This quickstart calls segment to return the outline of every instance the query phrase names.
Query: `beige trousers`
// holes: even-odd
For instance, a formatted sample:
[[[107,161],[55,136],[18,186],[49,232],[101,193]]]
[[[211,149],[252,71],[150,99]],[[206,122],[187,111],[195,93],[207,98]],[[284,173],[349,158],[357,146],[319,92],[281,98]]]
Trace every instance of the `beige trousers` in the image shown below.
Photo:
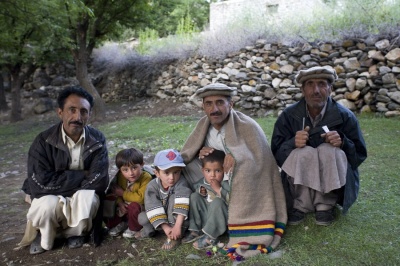
[[[23,240],[17,245],[22,246],[26,246],[31,244],[35,238],[39,230],[41,234],[41,247],[46,250],[51,250],[53,246],[56,237],[63,237],[67,238],[73,236],[79,236],[89,232],[92,226],[92,220],[96,215],[100,203],[99,199],[94,190],[78,190],[72,197],[68,197],[49,195],[33,200],[31,206],[28,211],[27,218],[27,224]]]
[[[294,198],[294,208],[298,209],[304,212],[324,211],[328,210],[335,206],[337,199],[337,195],[331,191],[340,188],[346,184],[347,163],[347,158],[345,154],[341,149],[325,143],[315,148],[308,146],[302,148],[298,148],[292,151],[287,159],[282,166],[282,170],[286,172],[289,177],[289,182],[291,185],[291,192]]]

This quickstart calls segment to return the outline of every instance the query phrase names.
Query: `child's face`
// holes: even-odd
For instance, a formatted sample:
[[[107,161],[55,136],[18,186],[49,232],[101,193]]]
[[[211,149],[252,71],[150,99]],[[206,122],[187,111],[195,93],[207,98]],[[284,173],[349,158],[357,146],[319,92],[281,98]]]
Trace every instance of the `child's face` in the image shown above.
[[[206,162],[202,168],[202,172],[204,176],[207,183],[211,183],[211,180],[215,180],[219,182],[220,183],[222,182],[224,175],[223,165],[221,163],[217,162]]]
[[[182,168],[180,167],[174,167],[164,170],[155,170],[155,175],[159,178],[160,178],[162,186],[166,189],[176,184],[178,181],[180,177]]]
[[[127,180],[131,182],[135,182],[139,178],[142,173],[142,170],[143,164],[135,164],[131,165],[125,165],[120,168],[120,170],[122,174]]]

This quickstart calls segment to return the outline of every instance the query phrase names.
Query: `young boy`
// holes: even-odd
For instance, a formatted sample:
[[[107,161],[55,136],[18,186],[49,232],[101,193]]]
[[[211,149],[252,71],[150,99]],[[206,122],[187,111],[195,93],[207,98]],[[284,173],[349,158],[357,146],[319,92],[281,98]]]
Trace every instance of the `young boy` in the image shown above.
[[[216,243],[218,237],[224,233],[227,229],[228,211],[229,193],[230,189],[228,180],[224,178],[224,171],[223,166],[225,155],[224,151],[215,150],[211,153],[202,159],[202,172],[205,177],[194,184],[195,192],[190,195],[190,222],[189,231],[192,232],[181,241],[184,243],[189,243],[194,242],[193,247],[197,249],[202,249],[209,248]]]
[[[154,179],[148,184],[145,195],[145,206],[146,212],[140,214],[139,221],[143,225],[143,229],[135,235],[137,239],[153,235],[156,229],[162,229],[167,237],[166,241],[161,248],[164,250],[171,250],[176,248],[180,243],[181,238],[188,227],[188,223],[189,199],[191,190],[184,177],[180,177],[182,169],[185,165],[183,159],[178,151],[172,149],[168,149],[159,152],[155,157],[154,163],[156,179]]]
[[[114,217],[106,220],[106,226],[110,229],[109,234],[112,236],[119,236],[123,231],[123,237],[128,238],[133,238],[136,232],[140,231],[142,227],[138,221],[138,217],[143,208],[145,191],[148,184],[152,178],[150,174],[142,170],[144,163],[143,158],[143,154],[135,148],[121,150],[117,155],[115,163],[119,170],[110,187],[111,191],[117,198],[117,210]]]

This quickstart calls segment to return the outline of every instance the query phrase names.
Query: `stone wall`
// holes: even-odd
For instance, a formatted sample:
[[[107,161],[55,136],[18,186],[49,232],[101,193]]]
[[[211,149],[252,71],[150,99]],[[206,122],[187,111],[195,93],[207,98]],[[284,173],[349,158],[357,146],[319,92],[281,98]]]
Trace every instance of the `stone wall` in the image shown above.
[[[339,43],[305,43],[294,46],[273,43],[269,43],[265,40],[259,40],[253,45],[219,59],[200,57],[193,57],[183,61],[169,62],[168,64],[154,63],[149,65],[131,66],[121,73],[110,75],[92,70],[93,82],[106,102],[136,102],[145,98],[201,104],[193,95],[197,89],[210,83],[219,82],[237,88],[238,93],[234,98],[236,107],[253,116],[263,116],[277,113],[301,98],[301,92],[298,84],[294,84],[294,77],[301,69],[319,65],[328,65],[335,68],[340,78],[333,84],[332,98],[357,113],[362,112],[373,112],[382,113],[386,116],[400,116],[400,49],[397,39],[390,40],[386,39],[376,40],[372,38],[366,40],[346,40]],[[54,109],[58,91],[67,85],[77,84],[73,65],[64,64],[60,67],[53,65],[37,70],[29,82],[25,83],[24,90],[22,94],[24,113],[43,113]]]
[[[186,61],[162,66],[156,65],[161,70],[151,78],[141,78],[141,73],[128,71],[115,76],[107,76],[102,84],[103,97],[108,101],[133,101],[139,95],[145,91],[148,96],[169,100],[199,103],[192,96],[196,89],[210,83],[219,82],[238,88],[238,94],[235,98],[236,106],[247,110],[251,115],[260,116],[281,110],[301,99],[301,92],[298,84],[294,84],[294,78],[299,70],[318,65],[328,65],[334,67],[340,78],[333,84],[332,97],[339,102],[355,112],[378,112],[383,113],[387,116],[400,116],[400,49],[395,42],[387,39],[377,40],[368,40],[346,40],[338,44],[324,43],[306,43],[291,47],[286,45],[269,43],[265,40],[258,40],[254,46],[249,46],[235,53],[229,54],[226,58],[216,59],[197,57],[191,58]]]

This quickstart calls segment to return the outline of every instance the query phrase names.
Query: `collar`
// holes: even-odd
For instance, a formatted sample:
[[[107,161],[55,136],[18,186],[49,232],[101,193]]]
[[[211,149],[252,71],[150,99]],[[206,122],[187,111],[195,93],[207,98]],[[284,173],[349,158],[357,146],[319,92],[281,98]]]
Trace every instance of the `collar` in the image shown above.
[[[63,124],[61,124],[61,128],[62,138],[63,143],[66,145],[68,144],[68,141],[70,141],[75,144],[80,142],[81,140],[83,144],[85,141],[85,130],[84,126],[83,129],[82,133],[80,137],[76,143],[66,134],[64,128],[63,129]]]

